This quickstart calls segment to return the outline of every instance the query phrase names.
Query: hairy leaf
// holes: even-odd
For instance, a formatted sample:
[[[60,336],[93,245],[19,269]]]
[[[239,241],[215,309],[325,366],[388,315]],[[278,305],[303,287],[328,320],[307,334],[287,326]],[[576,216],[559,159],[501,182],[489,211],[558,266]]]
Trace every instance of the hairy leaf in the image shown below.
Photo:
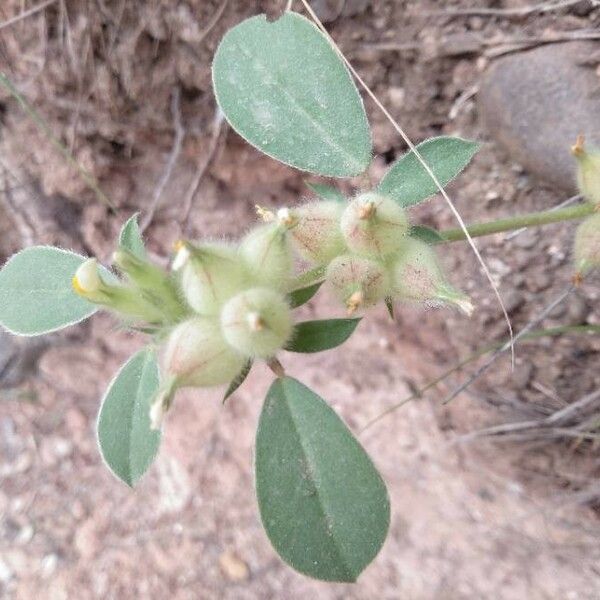
[[[313,284],[293,291],[288,294],[288,300],[292,309],[299,307],[305,304],[313,298],[323,284],[323,280]]]
[[[409,235],[412,237],[429,244],[434,245],[443,241],[442,236],[434,229],[424,226],[413,226],[410,230]]]
[[[119,239],[119,245],[141,259],[146,258],[146,254],[145,247],[139,227],[138,222],[139,213],[136,213],[125,222],[120,232]]]
[[[158,367],[155,354],[152,349],[147,348],[135,354],[121,369],[110,385],[102,402],[97,427],[99,445],[103,457],[112,472],[127,485],[132,486],[143,476],[153,461],[159,447],[161,435],[160,431],[151,430],[149,414],[152,400],[158,390],[159,382]]]
[[[286,347],[286,350],[299,353],[316,353],[334,348],[344,343],[352,335],[361,319],[359,318],[347,318],[345,319],[317,320],[301,322],[296,325],[294,332],[294,336]]]
[[[393,198],[401,205],[407,207],[418,203],[436,194],[439,190],[431,177],[417,158],[413,151],[406,154],[393,164],[380,183],[378,191]],[[458,175],[469,163],[477,151],[479,146],[474,142],[455,137],[443,136],[429,139],[416,146],[419,152],[438,180],[440,184],[444,187]]]
[[[55,331],[82,321],[96,312],[95,306],[78,296],[72,288],[72,279],[79,266],[84,262],[85,258],[72,252],[53,247],[43,246],[36,246],[25,249],[11,257],[0,271],[0,325],[13,334],[28,336],[39,335]]]
[[[231,125],[243,138],[266,154],[284,163],[309,172],[334,177],[350,177],[364,172],[371,161],[372,144],[367,118],[361,98],[346,67],[327,39],[310,21],[296,13],[289,12],[274,22],[268,22],[265,15],[250,18],[227,32],[216,53],[213,65],[213,83],[218,104]]]
[[[225,403],[231,395],[232,396],[236,392],[246,379],[250,372],[252,368],[253,364],[253,360],[249,359],[246,363],[242,369],[238,374],[231,382],[223,398],[223,403]]]
[[[353,582],[378,553],[387,535],[390,517],[389,499],[384,482],[363,448],[331,408],[318,396],[295,379],[285,377],[274,382],[270,389],[261,413],[257,434],[255,467],[257,495],[262,521],[271,542],[282,558],[295,569],[314,578],[329,581]]]

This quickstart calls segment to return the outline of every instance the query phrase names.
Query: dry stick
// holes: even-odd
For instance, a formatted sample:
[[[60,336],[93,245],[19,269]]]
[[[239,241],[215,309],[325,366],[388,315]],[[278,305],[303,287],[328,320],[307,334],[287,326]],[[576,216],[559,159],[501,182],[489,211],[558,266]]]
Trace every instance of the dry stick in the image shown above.
[[[184,138],[186,133],[182,123],[180,100],[180,91],[179,87],[175,87],[172,92],[171,101],[171,112],[173,120],[173,125],[175,134],[173,144],[166,165],[159,181],[154,191],[153,198],[147,213],[144,218],[140,226],[141,233],[145,231],[152,221],[155,213],[160,203],[163,192],[171,177],[181,151]]]
[[[569,417],[574,413],[600,398],[600,389],[595,391],[581,398],[575,402],[543,419],[525,421],[514,423],[506,423],[472,432],[460,437],[453,443],[469,441],[476,438],[493,435],[508,434],[529,429],[537,428],[544,429],[543,433],[563,435],[567,435],[573,437],[583,437],[595,439],[600,436],[591,432],[569,429],[565,426],[561,427],[555,427],[553,426]]]
[[[497,286],[494,282],[490,272],[477,247],[469,233],[462,217],[447,193],[432,170],[403,129],[396,121],[370,88],[357,72],[342,52],[311,7],[307,0],[301,0],[308,13],[350,71],[405,142],[421,164],[440,192],[463,231],[468,242],[476,256],[489,282],[500,305],[507,324],[510,337],[511,361],[513,369],[515,362],[512,325],[507,311]]]
[[[39,12],[43,10],[54,3],[58,0],[46,0],[46,1],[11,18],[4,22],[0,23],[0,30],[10,26]]]
[[[517,52],[529,49],[535,46],[571,41],[600,40],[600,33],[586,30],[578,30],[578,31],[559,33],[554,33],[550,35],[545,35],[537,37],[530,37],[518,38],[511,40],[491,42],[484,42],[485,46],[492,47],[484,52],[485,56],[493,59],[513,52]]]
[[[423,15],[428,16],[452,17],[457,16],[526,16],[535,12],[545,13],[576,5],[583,0],[563,0],[559,2],[547,2],[527,7],[508,9],[480,8],[452,9],[433,11],[426,11]],[[592,0],[594,6],[598,6],[597,0]]]
[[[514,337],[513,344],[515,344],[530,331],[544,320],[554,309],[565,301],[575,290],[576,286],[572,284],[533,319]],[[484,365],[483,365],[465,382],[457,388],[444,400],[443,405],[447,404],[458,395],[467,388],[490,368],[503,353],[509,348],[509,344],[504,344],[501,348],[496,351]]]
[[[212,30],[216,25],[222,16],[228,4],[229,0],[224,0],[221,5],[217,10],[205,28],[200,34],[198,40],[196,40],[196,44],[203,40]]]
[[[191,226],[189,217],[193,208],[196,196],[201,184],[202,180],[216,153],[224,119],[223,113],[217,108],[213,121],[211,140],[207,154],[203,162],[199,167],[192,183],[185,197],[184,204],[183,216],[180,222],[181,228],[184,234],[188,234]]]

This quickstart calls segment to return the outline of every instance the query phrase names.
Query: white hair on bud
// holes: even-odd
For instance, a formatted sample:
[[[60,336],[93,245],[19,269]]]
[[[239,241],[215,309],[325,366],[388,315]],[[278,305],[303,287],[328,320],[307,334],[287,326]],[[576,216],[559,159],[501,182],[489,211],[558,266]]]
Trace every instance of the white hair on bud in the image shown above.
[[[178,250],[173,261],[172,266],[173,271],[177,271],[184,267],[190,257],[190,251],[186,245],[182,245]]]

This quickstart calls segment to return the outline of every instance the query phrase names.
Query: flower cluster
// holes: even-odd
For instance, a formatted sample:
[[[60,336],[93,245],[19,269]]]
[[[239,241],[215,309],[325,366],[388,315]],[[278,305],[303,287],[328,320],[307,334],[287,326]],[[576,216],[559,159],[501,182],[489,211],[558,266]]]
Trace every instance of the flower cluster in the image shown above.
[[[254,359],[270,360],[287,344],[293,334],[294,324],[288,295],[294,288],[295,252],[300,258],[316,267],[350,314],[388,299],[432,303],[453,303],[469,314],[473,310],[469,299],[446,283],[433,248],[409,235],[410,227],[405,211],[393,200],[375,193],[363,193],[346,203],[324,200],[274,212],[258,209],[264,222],[253,229],[236,246],[222,242],[191,243],[186,241],[178,242],[170,273],[121,247],[114,255],[114,263],[123,276],[110,278],[101,274],[95,259],[88,260],[78,270],[73,281],[74,288],[81,296],[114,312],[134,323],[144,322],[143,330],[154,333],[161,344],[162,384],[151,410],[152,423],[158,427],[177,390],[183,387],[207,387],[231,382]]]

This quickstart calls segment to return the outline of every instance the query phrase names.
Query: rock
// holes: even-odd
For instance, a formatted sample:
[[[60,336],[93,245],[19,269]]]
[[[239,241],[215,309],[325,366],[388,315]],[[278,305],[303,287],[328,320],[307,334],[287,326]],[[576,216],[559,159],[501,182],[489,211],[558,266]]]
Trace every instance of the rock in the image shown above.
[[[481,84],[478,100],[481,117],[491,136],[508,151],[511,157],[546,184],[556,186],[570,193],[575,191],[574,163],[569,151],[577,135],[583,133],[592,145],[600,145],[600,80],[592,69],[582,64],[598,46],[594,43],[575,42],[548,45],[526,52],[513,54],[497,60],[488,70]]]

